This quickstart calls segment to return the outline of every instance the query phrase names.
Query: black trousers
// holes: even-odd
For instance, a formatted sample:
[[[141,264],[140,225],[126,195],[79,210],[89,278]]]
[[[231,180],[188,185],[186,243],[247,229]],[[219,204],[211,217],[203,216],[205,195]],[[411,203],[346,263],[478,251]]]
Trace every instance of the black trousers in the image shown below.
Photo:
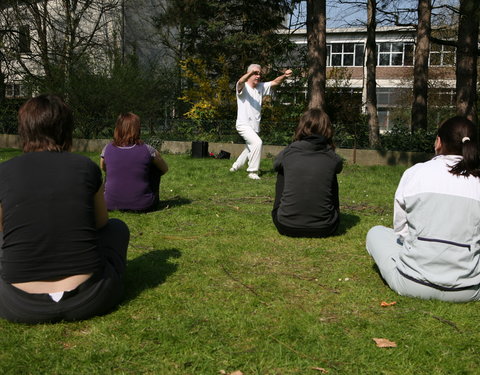
[[[0,317],[13,322],[26,323],[30,324],[51,322],[84,320],[97,315],[102,315],[112,310],[121,300],[123,296],[126,267],[126,257],[130,234],[127,225],[119,219],[110,219],[107,225],[99,230],[99,238],[98,249],[106,261],[103,271],[94,275],[75,289],[64,294],[61,300],[57,302],[53,301],[49,294],[31,294],[23,291],[0,279]],[[0,236],[0,250],[3,240],[3,236]]]

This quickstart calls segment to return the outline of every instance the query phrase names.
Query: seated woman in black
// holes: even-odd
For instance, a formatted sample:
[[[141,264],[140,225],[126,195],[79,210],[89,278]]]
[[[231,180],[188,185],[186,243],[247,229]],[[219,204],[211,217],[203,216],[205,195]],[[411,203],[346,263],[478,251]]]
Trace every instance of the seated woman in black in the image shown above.
[[[123,294],[129,231],[127,226],[120,220],[109,219],[103,195],[102,175],[99,167],[87,157],[69,152],[72,142],[73,119],[71,110],[60,98],[50,95],[42,95],[29,100],[20,108],[18,116],[20,138],[23,144],[24,154],[0,164],[0,317],[14,322],[35,323],[79,320],[106,313],[119,303]]]
[[[276,186],[275,200],[272,215],[273,221],[280,234],[293,237],[323,237],[331,235],[335,232],[339,224],[339,204],[337,174],[342,170],[342,160],[334,151],[334,146],[332,141],[333,129],[327,114],[320,110],[312,109],[304,113],[301,117],[294,137],[295,141],[284,149],[276,158],[274,162],[274,169],[278,172]]]

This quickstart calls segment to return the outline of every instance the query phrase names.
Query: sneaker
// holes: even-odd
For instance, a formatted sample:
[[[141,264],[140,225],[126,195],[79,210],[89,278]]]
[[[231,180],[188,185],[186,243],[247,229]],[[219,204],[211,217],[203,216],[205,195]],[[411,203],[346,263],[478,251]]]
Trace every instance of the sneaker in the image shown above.
[[[232,172],[236,172],[238,169],[234,164],[230,169],[229,171]]]
[[[261,179],[258,175],[257,173],[249,173],[248,176],[248,178],[255,180],[259,180]]]

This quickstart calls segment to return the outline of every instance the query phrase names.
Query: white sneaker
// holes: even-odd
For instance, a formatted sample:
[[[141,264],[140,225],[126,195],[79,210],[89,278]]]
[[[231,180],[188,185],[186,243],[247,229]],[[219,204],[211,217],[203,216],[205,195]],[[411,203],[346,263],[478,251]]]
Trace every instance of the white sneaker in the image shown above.
[[[258,175],[257,173],[249,173],[248,176],[248,178],[255,180],[259,180],[261,179]]]
[[[230,169],[229,171],[231,172],[235,172],[239,169],[237,167],[233,165]]]

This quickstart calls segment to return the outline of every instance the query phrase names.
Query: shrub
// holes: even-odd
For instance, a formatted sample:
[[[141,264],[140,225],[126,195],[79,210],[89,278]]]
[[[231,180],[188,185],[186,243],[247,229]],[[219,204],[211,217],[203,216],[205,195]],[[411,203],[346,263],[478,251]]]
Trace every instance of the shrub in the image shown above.
[[[0,133],[11,134],[17,134],[17,116],[18,110],[25,100],[22,99],[5,99],[0,106]]]
[[[395,124],[391,130],[381,135],[381,149],[384,150],[409,151],[424,152],[429,153],[433,152],[433,146],[437,132],[436,128],[430,128],[426,130],[420,129],[412,133],[406,126]]]

